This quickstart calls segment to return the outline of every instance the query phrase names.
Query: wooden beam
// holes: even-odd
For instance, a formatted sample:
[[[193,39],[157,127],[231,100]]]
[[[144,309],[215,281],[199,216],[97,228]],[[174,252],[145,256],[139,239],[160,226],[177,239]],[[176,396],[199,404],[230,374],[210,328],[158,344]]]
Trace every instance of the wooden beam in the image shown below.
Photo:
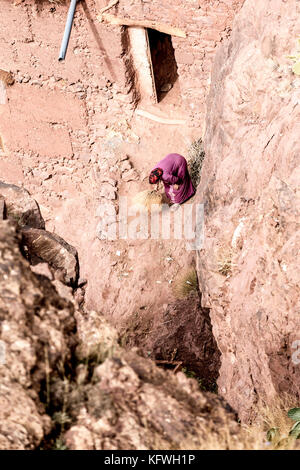
[[[119,3],[119,0],[111,0],[111,2],[105,7],[100,10],[99,18],[100,16],[102,19],[102,14],[115,6]]]
[[[161,32],[174,36],[180,37],[182,38],[186,38],[186,32],[178,28],[163,23],[159,23],[155,21],[147,20],[136,20],[128,18],[120,17],[107,13],[103,13],[99,15],[98,14],[97,18],[100,22],[104,21],[105,22],[112,25],[141,27],[154,29]]]
[[[157,116],[151,113],[140,109],[136,109],[135,112],[136,115],[141,116],[142,116],[151,120],[162,124],[177,125],[185,125],[186,123],[186,121],[185,120],[177,119],[170,119]]]

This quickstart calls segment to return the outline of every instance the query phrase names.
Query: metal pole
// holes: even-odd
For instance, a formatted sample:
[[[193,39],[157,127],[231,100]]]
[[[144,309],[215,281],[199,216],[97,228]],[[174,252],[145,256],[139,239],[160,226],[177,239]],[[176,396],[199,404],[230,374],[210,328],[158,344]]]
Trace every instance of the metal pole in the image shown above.
[[[65,59],[65,57],[68,45],[72,27],[77,0],[71,0],[70,6],[68,12],[64,33],[62,41],[58,60],[60,61]]]

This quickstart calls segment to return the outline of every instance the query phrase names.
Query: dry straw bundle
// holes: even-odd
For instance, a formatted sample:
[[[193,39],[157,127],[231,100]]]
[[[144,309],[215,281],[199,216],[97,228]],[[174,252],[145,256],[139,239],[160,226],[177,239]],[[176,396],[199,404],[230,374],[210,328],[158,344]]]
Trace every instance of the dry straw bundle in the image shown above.
[[[155,204],[159,206],[159,208],[162,204],[163,197],[161,193],[157,190],[145,190],[138,193],[134,196],[132,200],[134,207],[135,207],[141,211],[145,212],[149,210],[151,210],[152,205]]]

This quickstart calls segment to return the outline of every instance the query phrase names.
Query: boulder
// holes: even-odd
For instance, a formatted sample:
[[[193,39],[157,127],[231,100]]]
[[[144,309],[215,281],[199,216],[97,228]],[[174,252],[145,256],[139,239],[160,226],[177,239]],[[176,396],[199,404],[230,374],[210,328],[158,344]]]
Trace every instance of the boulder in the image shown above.
[[[26,225],[30,227],[41,229],[45,229],[45,224],[38,205],[36,201],[32,198],[27,190],[12,184],[8,184],[0,181],[0,195],[5,199],[6,211],[6,217],[16,221],[21,227]]]
[[[44,230],[28,227],[23,227],[21,232],[23,244],[25,245],[27,255],[31,263],[34,264],[45,262],[57,272],[61,281],[69,285],[76,285],[79,273],[79,267],[77,250],[63,239],[57,235]]]

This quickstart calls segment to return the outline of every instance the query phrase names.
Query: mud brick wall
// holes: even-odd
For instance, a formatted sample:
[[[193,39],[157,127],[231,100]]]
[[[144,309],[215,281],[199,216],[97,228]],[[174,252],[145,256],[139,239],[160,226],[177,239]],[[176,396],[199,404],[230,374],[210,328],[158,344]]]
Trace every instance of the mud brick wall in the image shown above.
[[[15,4],[11,1],[0,0],[0,71],[11,71],[14,78],[14,86],[7,86],[4,92],[2,83],[0,105],[0,134],[7,154],[14,154],[22,159],[30,159],[30,155],[42,160],[52,158],[63,159],[86,159],[98,153],[97,139],[102,137],[119,116],[125,117],[133,110],[133,99],[123,35],[120,28],[100,24],[95,17],[100,7],[92,0],[78,3],[66,60],[59,62],[58,58],[61,41],[65,25],[69,3],[43,2],[28,0]],[[0,176],[7,177],[0,172]]]
[[[102,7],[107,4],[106,0],[79,2],[77,8],[66,60],[62,63],[57,61],[69,3],[40,2],[36,0],[26,0],[20,3],[0,0],[0,70],[13,72],[15,84],[6,90],[6,96],[1,96],[0,111],[0,134],[6,153],[12,152],[25,159],[34,154],[36,158],[76,158],[86,160],[100,152],[97,139],[103,137],[119,118],[129,118],[135,105],[135,98],[129,52],[124,28],[97,22],[97,15]],[[211,66],[217,44],[229,34],[233,16],[244,0],[179,1],[136,1],[120,0],[116,7],[109,10],[110,14],[142,20],[146,19],[161,22],[181,28],[187,33],[187,38],[173,38],[182,96],[190,117],[189,125],[198,127],[202,132],[205,110],[205,102],[209,85]]]
[[[217,45],[230,34],[233,18],[243,4],[245,0],[184,0],[158,0],[146,1],[134,0],[130,2],[126,0],[121,0],[109,13],[121,17],[139,20],[139,21],[148,20],[159,22],[185,30],[187,38],[172,37],[172,41],[175,52],[175,57],[177,62],[181,93],[190,116],[190,125],[203,128],[206,99],[210,83],[210,74]]]

